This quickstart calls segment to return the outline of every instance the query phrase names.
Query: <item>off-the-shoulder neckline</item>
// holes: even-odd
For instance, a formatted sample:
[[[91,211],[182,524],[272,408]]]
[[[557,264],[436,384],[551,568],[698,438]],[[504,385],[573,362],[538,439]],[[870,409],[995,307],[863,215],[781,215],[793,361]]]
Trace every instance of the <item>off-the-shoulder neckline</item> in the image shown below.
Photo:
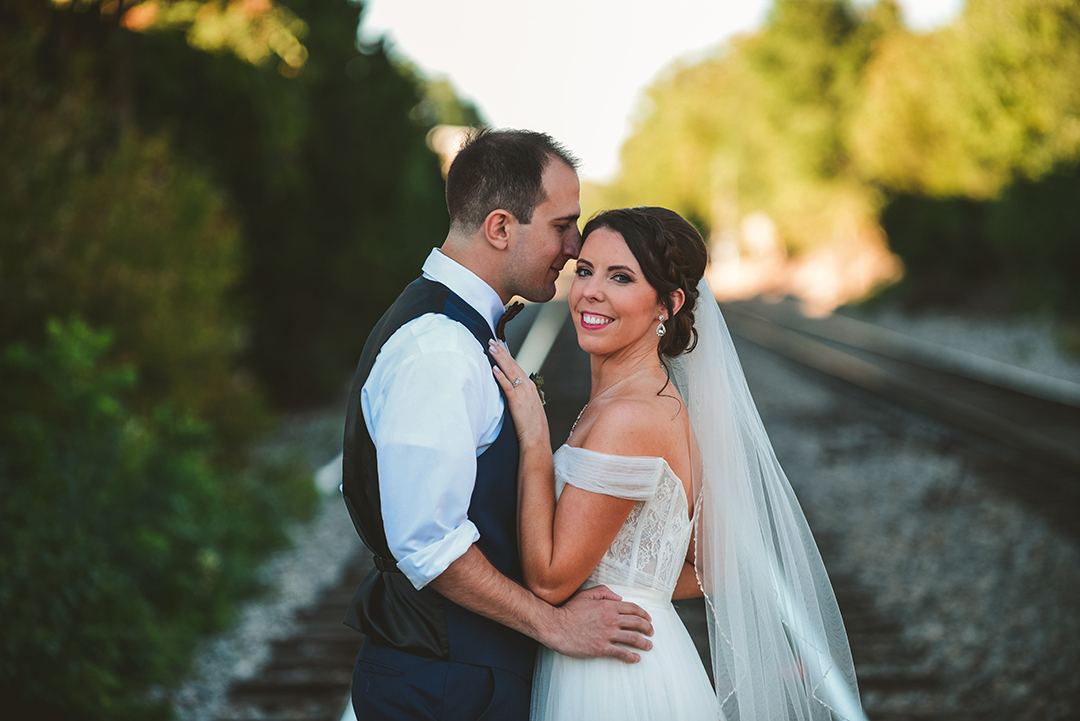
[[[573,450],[610,458],[618,458],[630,460],[649,461],[661,461],[670,475],[676,480],[688,509],[690,512],[690,497],[680,476],[674,472],[667,460],[663,457],[651,456],[625,456],[597,451],[580,447],[577,447],[564,443],[556,452],[566,449]]]
[[[611,458],[617,458],[629,460],[648,461],[661,461],[667,469],[669,473],[679,481],[680,485],[685,486],[682,481],[681,477],[676,474],[666,459],[662,457],[652,456],[626,456],[601,452],[581,447],[576,447],[565,443],[556,450],[569,449]]]
[[[581,447],[572,446],[565,442],[558,450],[562,450],[563,448],[570,449],[607,457],[631,460],[654,461],[661,461],[674,473],[670,466],[665,458],[654,456],[627,456],[616,454],[607,453]]]

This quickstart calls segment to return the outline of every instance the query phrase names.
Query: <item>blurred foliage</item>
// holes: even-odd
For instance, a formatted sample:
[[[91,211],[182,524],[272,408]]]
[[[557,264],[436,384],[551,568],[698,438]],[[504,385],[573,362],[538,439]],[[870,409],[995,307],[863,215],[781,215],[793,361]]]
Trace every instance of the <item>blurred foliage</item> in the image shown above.
[[[410,113],[410,118],[422,125],[442,124],[466,127],[477,127],[484,124],[482,117],[475,105],[461,100],[449,80],[444,77],[423,81],[424,98]]]
[[[314,486],[299,462],[251,460],[252,440],[271,420],[266,395],[289,405],[313,404],[341,392],[368,330],[446,230],[439,161],[424,143],[431,124],[476,112],[456,102],[452,91],[393,64],[380,45],[358,49],[356,34],[362,6],[346,0],[332,2],[29,0],[0,6],[0,488],[0,685],[5,711],[29,718],[151,718],[168,712],[152,702],[181,677],[199,632],[227,623],[236,599],[252,590],[257,559],[282,540],[285,523],[313,508]]]
[[[996,198],[1005,187],[1017,179],[1038,180],[1058,165],[1080,158],[1080,34],[1080,6],[1071,0],[971,0],[962,15],[950,26],[924,36],[901,30],[884,39],[867,71],[865,100],[856,118],[856,144],[864,175],[892,190],[935,197],[958,196],[982,199]]]
[[[904,258],[909,272],[900,290],[908,302],[920,304],[964,304],[973,292],[984,306],[988,301],[1001,306],[1001,297],[1014,298],[1024,307],[1070,318],[1080,318],[1080,293],[1076,287],[1080,274],[1080,165],[1061,166],[1037,181],[1021,179],[1008,186],[994,200],[980,200],[964,197],[931,197],[909,194],[895,194],[884,208],[881,219],[894,250]]]
[[[714,234],[733,230],[742,216],[761,210],[773,217],[787,246],[795,252],[883,229],[909,269],[904,286],[920,297],[931,287],[952,286],[957,298],[972,284],[998,279],[1031,305],[1076,313],[1080,290],[1066,288],[1080,273],[1072,251],[1075,200],[1062,203],[1080,154],[1080,5],[1073,0],[971,0],[952,25],[921,35],[905,27],[893,0],[857,11],[845,0],[777,0],[762,30],[727,43],[702,61],[674,66],[649,89],[622,154],[621,176],[606,197],[609,205],[656,203],[672,206]]]
[[[94,49],[78,42],[66,23],[50,23],[50,9],[30,6],[19,20],[35,32],[5,22],[0,48],[0,91],[4,100],[0,126],[0,245],[0,347],[21,339],[41,341],[46,319],[78,313],[94,324],[115,329],[115,357],[140,369],[137,408],[144,412],[165,399],[183,411],[210,421],[225,437],[239,441],[261,425],[265,410],[233,364],[241,331],[239,314],[227,304],[242,269],[240,239],[234,215],[228,211],[206,172],[179,158],[166,135],[145,135],[135,130],[118,134],[99,80]]]
[[[1080,4],[1056,0],[972,0],[955,24],[927,36],[899,33],[884,44],[869,72],[867,98],[861,113],[857,141],[866,175],[888,191],[881,221],[892,245],[911,271],[904,282],[906,298],[915,302],[961,302],[972,292],[1015,298],[1015,305],[1080,319],[1080,226],[1076,225],[1080,193],[1077,170],[1080,159],[1080,19]]]
[[[740,217],[754,211],[764,211],[774,218],[791,249],[805,249],[872,220],[874,207],[864,190],[852,157],[847,131],[851,114],[859,99],[861,75],[876,40],[897,20],[885,12],[861,19],[845,2],[778,1],[762,31],[737,39],[703,62],[676,67],[649,89],[636,129],[622,150],[622,173],[615,190],[615,204],[656,203],[673,207],[715,232],[735,227]]]
[[[50,321],[43,345],[20,343],[9,345],[0,360],[0,439],[0,474],[5,492],[0,496],[0,687],[10,718],[136,719],[168,716],[165,708],[151,702],[146,690],[153,684],[169,684],[182,672],[199,633],[220,627],[229,620],[234,598],[254,588],[254,559],[285,540],[282,528],[289,517],[312,509],[315,493],[308,473],[288,464],[223,475],[210,462],[212,444],[208,426],[163,404],[146,417],[133,413],[129,401],[137,377],[131,368],[105,362],[112,339],[75,320],[64,323]]]
[[[251,66],[229,53],[190,53],[180,34],[143,34],[133,39],[140,118],[148,128],[167,129],[185,155],[212,169],[240,220],[247,262],[239,293],[249,312],[251,331],[247,359],[279,405],[302,406],[339,394],[369,331],[399,290],[416,275],[425,255],[443,238],[447,222],[439,160],[426,144],[427,130],[460,106],[444,87],[434,100],[424,98],[425,82],[408,69],[393,64],[381,44],[359,50],[355,39],[362,6],[343,0],[332,3],[296,0],[290,6],[305,21],[308,59],[297,75],[271,63]]]
[[[5,168],[34,209],[22,218],[24,237],[46,235],[51,209],[68,203],[69,168],[107,195],[107,205],[87,207],[86,214],[114,214],[110,205],[127,205],[129,239],[190,233],[186,244],[218,244],[220,262],[233,251],[204,307],[219,306],[232,352],[279,405],[299,408],[339,395],[371,326],[445,233],[446,219],[439,160],[426,144],[427,132],[438,123],[473,124],[479,120],[475,107],[459,102],[447,81],[429,81],[392,61],[382,44],[358,45],[357,32],[363,5],[347,0],[333,2],[246,0],[196,2],[156,0],[120,6],[109,0],[37,1],[4,10],[3,76]],[[107,164],[142,184],[136,164],[157,166],[143,175],[157,183],[157,203],[174,205],[172,211],[142,212],[137,203],[155,202],[114,192],[100,170]],[[118,354],[127,352],[129,332],[125,324],[87,311],[88,320],[115,328]],[[225,408],[244,409],[213,383],[203,394]],[[26,326],[42,319],[12,307],[10,314]],[[161,267],[176,268],[176,259],[161,257]],[[182,363],[164,347],[161,354],[179,367]],[[141,383],[151,383],[157,374],[143,371]],[[173,240],[164,236],[156,246],[171,249]],[[47,296],[59,286],[42,281]],[[144,277],[147,289],[161,285]],[[75,238],[95,248],[101,243]],[[175,342],[191,342],[179,332]]]
[[[231,50],[236,56],[252,64],[261,64],[274,54],[285,64],[280,67],[285,75],[294,75],[307,61],[308,52],[301,41],[307,32],[307,25],[286,7],[266,0],[248,0],[224,3],[217,0],[198,1],[194,0],[146,0],[135,5],[124,13],[121,23],[125,28],[142,32],[167,29],[184,30],[190,47],[208,51]],[[69,0],[53,0],[59,5],[66,5]]]

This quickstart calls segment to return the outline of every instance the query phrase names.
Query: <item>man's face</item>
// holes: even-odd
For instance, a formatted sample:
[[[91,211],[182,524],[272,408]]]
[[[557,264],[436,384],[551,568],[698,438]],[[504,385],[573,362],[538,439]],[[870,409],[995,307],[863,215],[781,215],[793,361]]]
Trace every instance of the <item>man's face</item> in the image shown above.
[[[518,223],[514,244],[511,249],[511,261],[507,270],[507,287],[512,295],[517,295],[534,302],[545,302],[554,297],[556,280],[566,261],[576,257],[581,245],[581,238],[577,223],[580,216],[579,182],[575,171],[561,161],[552,160],[543,171],[542,183],[546,200],[535,207],[530,224]]]

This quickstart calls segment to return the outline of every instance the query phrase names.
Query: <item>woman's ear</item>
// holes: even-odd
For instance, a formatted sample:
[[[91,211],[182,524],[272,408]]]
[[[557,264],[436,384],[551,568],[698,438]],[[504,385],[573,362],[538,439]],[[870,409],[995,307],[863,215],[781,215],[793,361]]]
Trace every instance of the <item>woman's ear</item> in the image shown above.
[[[515,217],[508,211],[497,209],[489,213],[485,219],[482,227],[485,238],[490,245],[499,250],[505,250],[508,246],[513,227],[517,222]]]
[[[677,289],[671,293],[669,297],[670,299],[673,317],[678,313],[685,301],[685,292],[681,289]]]

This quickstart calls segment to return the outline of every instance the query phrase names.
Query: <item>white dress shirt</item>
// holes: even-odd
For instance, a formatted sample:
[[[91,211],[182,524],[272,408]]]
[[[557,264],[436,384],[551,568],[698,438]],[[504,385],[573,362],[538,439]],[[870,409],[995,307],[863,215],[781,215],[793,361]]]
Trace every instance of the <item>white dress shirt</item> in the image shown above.
[[[381,510],[387,542],[399,568],[417,589],[426,586],[481,537],[467,513],[475,483],[476,459],[501,432],[504,403],[484,349],[465,326],[440,314],[428,313],[399,328],[382,347],[361,392],[360,403],[365,424],[377,450]],[[470,271],[434,248],[423,266],[424,277],[442,283],[477,311],[493,329],[505,308],[495,290]]]

